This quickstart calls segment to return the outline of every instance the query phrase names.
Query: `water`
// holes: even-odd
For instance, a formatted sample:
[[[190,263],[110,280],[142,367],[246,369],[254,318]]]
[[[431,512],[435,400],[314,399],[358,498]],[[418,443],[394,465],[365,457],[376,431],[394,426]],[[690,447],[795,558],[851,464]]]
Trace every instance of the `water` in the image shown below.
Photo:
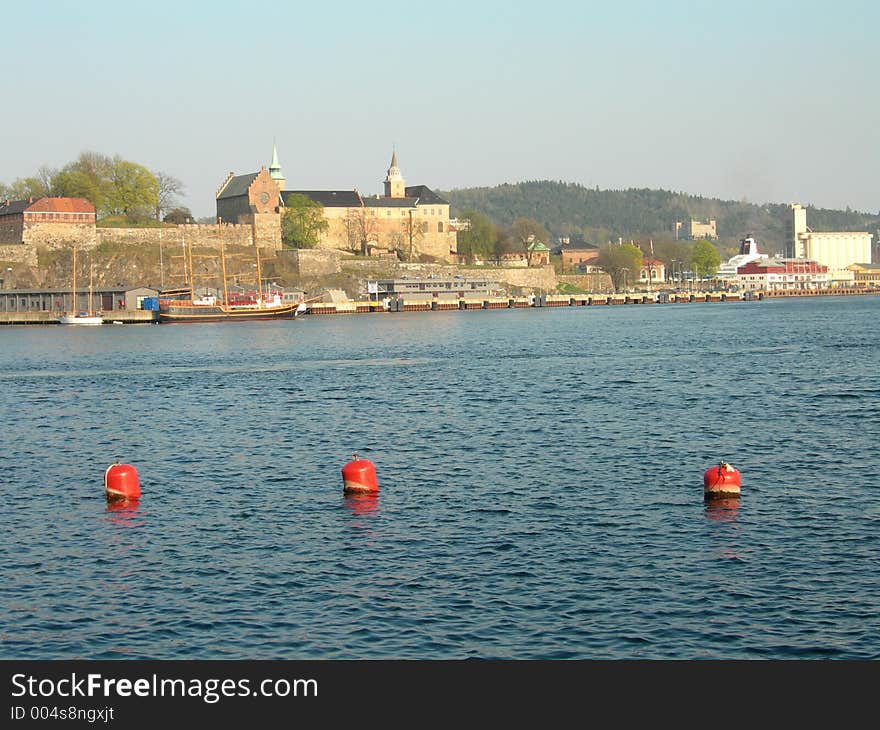
[[[294,322],[88,328],[3,328],[0,332],[0,399],[4,408],[0,535],[0,658],[880,658],[880,481],[876,465],[880,391],[880,297],[778,300],[739,304],[672,305],[313,317]],[[145,495],[136,508],[109,511],[102,492],[103,470],[116,459],[137,465]],[[706,507],[702,500],[702,472],[723,457],[743,472],[743,496],[738,504]],[[376,463],[381,489],[378,500],[344,498],[339,470],[355,449]]]

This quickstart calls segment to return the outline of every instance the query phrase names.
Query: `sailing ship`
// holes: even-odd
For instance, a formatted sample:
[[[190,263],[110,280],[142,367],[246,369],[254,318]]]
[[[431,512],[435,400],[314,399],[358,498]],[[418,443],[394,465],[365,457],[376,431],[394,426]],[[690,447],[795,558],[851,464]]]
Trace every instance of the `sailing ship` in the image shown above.
[[[90,280],[88,292],[88,296],[87,311],[78,313],[76,303],[76,261],[77,247],[74,246],[73,251],[72,274],[72,305],[73,311],[65,312],[59,319],[59,324],[68,325],[102,325],[104,320],[100,313],[95,313],[92,308],[93,292],[93,267],[90,266]]]
[[[264,292],[259,249],[255,246],[256,256],[255,291],[245,293],[229,293],[225,248],[220,245],[220,260],[222,275],[222,295],[207,293],[197,296],[194,284],[193,254],[191,247],[184,243],[182,255],[186,285],[180,288],[163,290],[159,293],[158,318],[161,323],[176,323],[243,321],[278,319],[293,319],[307,310],[304,302],[285,302],[279,292]]]

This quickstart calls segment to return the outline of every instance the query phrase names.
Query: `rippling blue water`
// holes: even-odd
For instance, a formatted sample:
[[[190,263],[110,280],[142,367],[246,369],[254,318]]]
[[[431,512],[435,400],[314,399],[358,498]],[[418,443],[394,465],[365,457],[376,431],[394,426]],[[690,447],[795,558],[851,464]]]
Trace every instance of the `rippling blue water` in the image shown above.
[[[1,658],[880,658],[880,484],[876,464],[880,393],[880,297],[857,297],[735,303],[312,317],[294,322],[85,328],[1,328],[0,393],[4,416],[0,529]],[[137,465],[145,495],[135,509],[109,512],[102,492],[103,469],[117,459]],[[705,506],[702,500],[702,472],[723,457],[743,472],[743,497],[736,506]],[[343,498],[339,470],[355,449],[376,463],[381,489],[378,500]]]

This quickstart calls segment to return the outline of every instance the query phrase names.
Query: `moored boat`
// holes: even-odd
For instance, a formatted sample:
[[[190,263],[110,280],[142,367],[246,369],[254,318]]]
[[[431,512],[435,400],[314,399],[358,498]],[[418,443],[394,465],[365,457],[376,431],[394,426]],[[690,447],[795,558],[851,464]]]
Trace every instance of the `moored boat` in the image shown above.
[[[93,270],[90,266],[90,280],[88,294],[88,311],[84,312],[80,312],[76,311],[76,255],[77,249],[75,245],[73,249],[72,266],[72,303],[75,311],[65,313],[59,317],[59,324],[66,325],[82,325],[91,326],[103,324],[103,317],[98,313],[93,312],[92,307],[93,285]]]
[[[264,292],[259,249],[255,248],[255,290],[247,293],[230,293],[227,287],[226,259],[224,246],[220,246],[220,260],[223,273],[222,294],[206,294],[196,297],[193,282],[192,250],[185,245],[183,254],[184,274],[187,283],[186,287],[159,292],[158,317],[160,323],[176,323],[244,321],[279,319],[293,319],[306,310],[304,302],[296,301],[284,301],[280,292]]]

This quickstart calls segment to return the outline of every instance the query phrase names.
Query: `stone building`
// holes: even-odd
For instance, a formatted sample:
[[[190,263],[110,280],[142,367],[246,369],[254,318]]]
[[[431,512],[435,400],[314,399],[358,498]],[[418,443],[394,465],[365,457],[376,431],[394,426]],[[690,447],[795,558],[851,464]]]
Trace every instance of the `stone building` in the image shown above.
[[[84,198],[43,197],[16,201],[0,201],[0,244],[5,245],[23,244],[33,246],[41,245],[50,248],[61,248],[76,244],[85,247],[94,247],[96,243],[96,214],[94,206]]]
[[[424,254],[446,261],[455,260],[457,235],[450,221],[450,204],[425,185],[406,186],[394,151],[384,181],[384,195],[362,195],[357,189],[324,191],[304,190],[286,190],[282,193],[285,203],[290,195],[301,194],[322,205],[329,229],[321,236],[319,247],[340,249],[375,254],[400,252],[409,259]]]
[[[363,195],[357,190],[289,190],[277,156],[277,148],[273,147],[272,161],[269,168],[247,175],[235,176],[231,173],[217,194],[217,217],[220,222],[249,223],[254,226],[254,239],[259,245],[280,248],[280,217],[287,202],[294,195],[302,195],[321,205],[329,228],[320,235],[318,247],[377,255],[399,253],[410,259],[424,254],[446,261],[455,261],[457,233],[450,217],[450,204],[425,185],[406,186],[394,151],[384,182],[384,195]]]
[[[705,222],[691,219],[686,222],[676,221],[674,230],[676,240],[680,239],[701,240],[699,239],[712,240],[718,239],[716,219],[712,218]]]

